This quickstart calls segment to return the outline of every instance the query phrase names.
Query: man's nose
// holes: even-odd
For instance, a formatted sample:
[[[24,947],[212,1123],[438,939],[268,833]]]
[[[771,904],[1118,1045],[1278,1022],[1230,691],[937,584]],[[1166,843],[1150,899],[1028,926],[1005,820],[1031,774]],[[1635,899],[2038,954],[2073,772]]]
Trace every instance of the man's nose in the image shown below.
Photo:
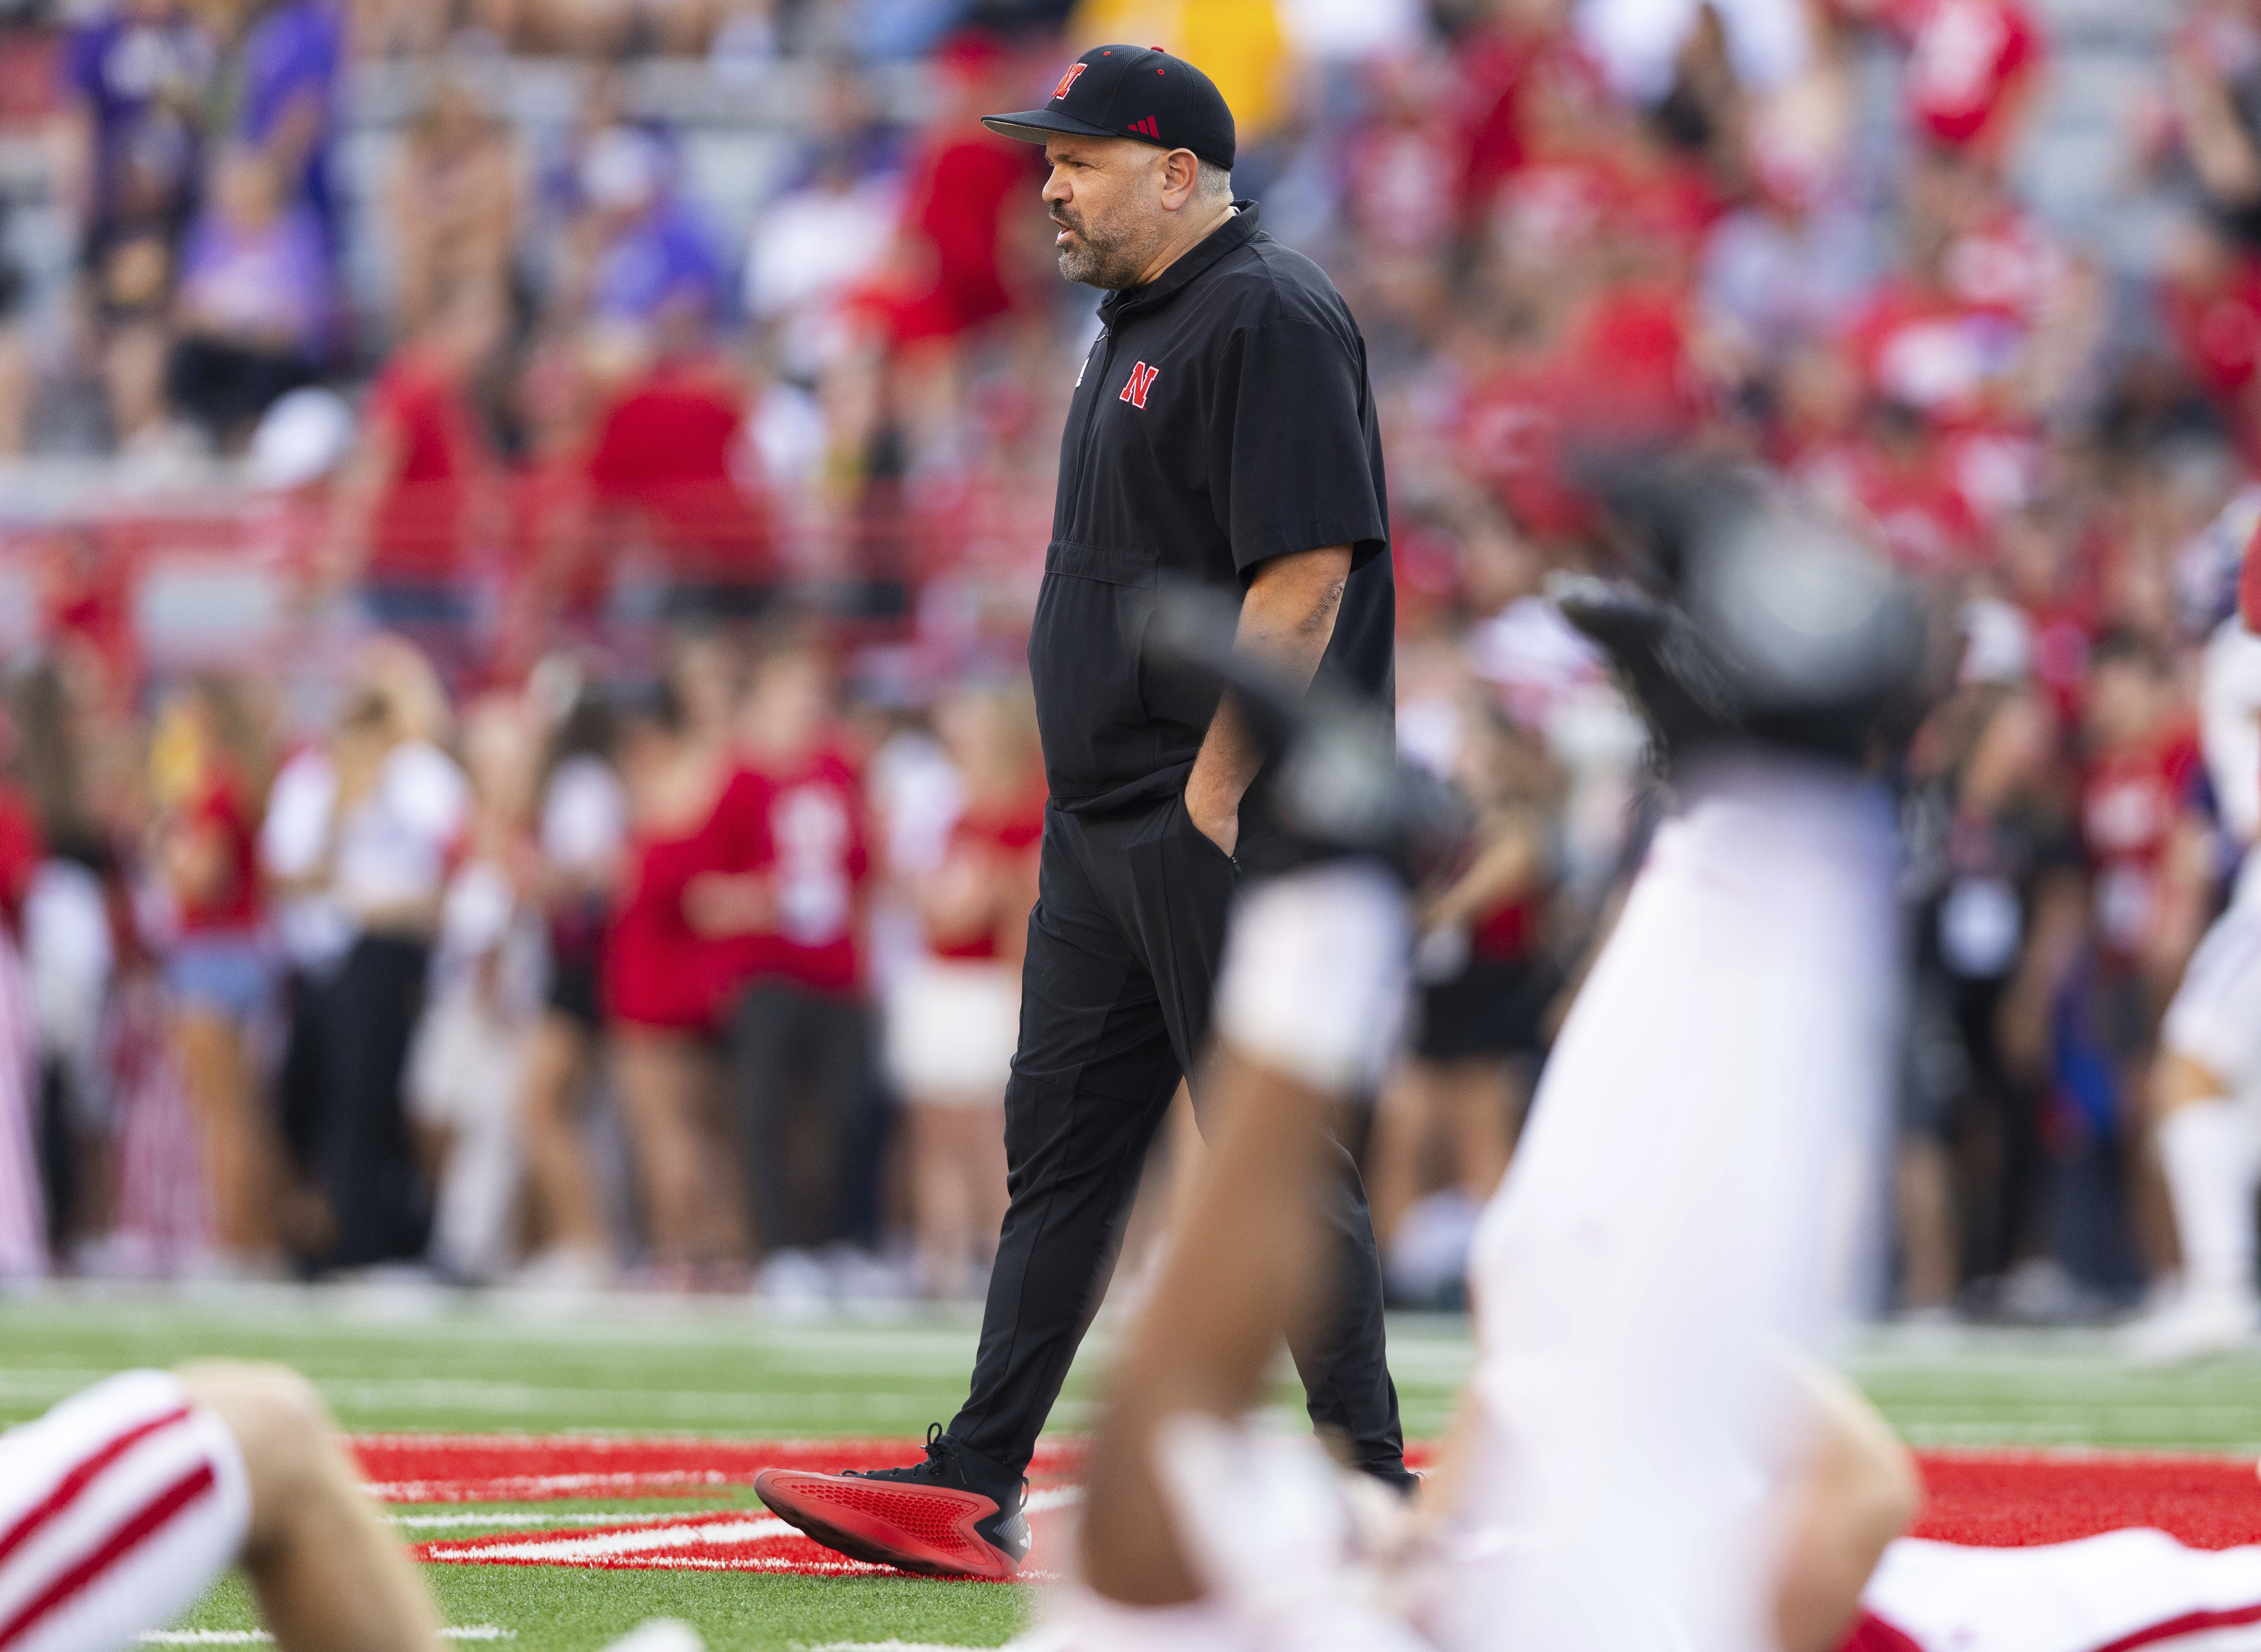
[[[1064,171],[1055,169],[1049,176],[1041,197],[1046,203],[1063,202],[1068,198],[1071,192]]]

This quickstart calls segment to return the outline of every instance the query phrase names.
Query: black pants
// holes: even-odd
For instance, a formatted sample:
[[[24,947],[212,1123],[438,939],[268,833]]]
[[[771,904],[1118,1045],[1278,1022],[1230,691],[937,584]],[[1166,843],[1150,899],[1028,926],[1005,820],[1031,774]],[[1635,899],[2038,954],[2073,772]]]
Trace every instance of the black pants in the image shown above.
[[[216,339],[190,336],[176,342],[166,366],[166,392],[173,402],[222,439],[255,420],[282,395],[316,381],[315,364],[296,353],[270,351]]]
[[[851,995],[817,992],[791,980],[771,978],[756,981],[741,999],[732,1019],[729,1055],[740,1141],[757,1241],[764,1250],[813,1246],[851,1238],[865,1201],[858,1197],[852,1179],[870,1163],[867,1138],[874,1124],[870,1083],[870,1018],[863,1004]]]
[[[371,935],[358,938],[321,998],[327,1014],[320,1045],[327,1081],[318,1135],[317,1174],[335,1223],[335,1242],[324,1265],[350,1268],[420,1256],[428,1236],[431,1201],[413,1153],[405,1112],[402,1082],[409,1044],[423,1005],[430,950],[423,942],[404,937]]]
[[[1232,862],[1193,825],[1178,798],[1161,805],[1098,819],[1048,810],[1042,847],[1038,904],[1030,916],[1019,1044],[1005,1098],[1009,1196],[968,1402],[948,1429],[951,1439],[1019,1476],[1111,1275],[1116,1244],[1155,1132],[1180,1081],[1202,1053],[1236,873]],[[1340,1247],[1341,1308],[1333,1327],[1292,1347],[1315,1425],[1341,1437],[1358,1467],[1383,1471],[1403,1468],[1396,1396],[1386,1366],[1381,1270],[1363,1189],[1350,1155],[1338,1148],[1339,1171],[1326,1211]]]

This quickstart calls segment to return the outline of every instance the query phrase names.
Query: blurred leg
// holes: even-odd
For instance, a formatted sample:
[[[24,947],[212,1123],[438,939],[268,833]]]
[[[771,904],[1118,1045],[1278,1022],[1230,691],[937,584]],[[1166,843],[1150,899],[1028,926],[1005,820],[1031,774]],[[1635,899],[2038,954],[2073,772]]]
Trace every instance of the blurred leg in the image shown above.
[[[1451,1148],[1454,1182],[1478,1204],[1487,1202],[1503,1180],[1511,1157],[1519,1103],[1514,1075],[1508,1061],[1503,1057],[1482,1057],[1446,1063],[1436,1074],[1440,1111]]]
[[[520,1115],[529,1175],[541,1219],[540,1245],[596,1255],[609,1249],[594,1173],[581,1131],[579,1102],[589,1075],[591,1038],[580,1024],[562,1014],[545,1013],[530,1040]]]
[[[429,1233],[429,1188],[413,1160],[403,1101],[403,1075],[411,1038],[421,1012],[429,962],[429,947],[405,936],[366,935],[355,944],[327,1000],[333,1014],[326,1032],[328,1093],[320,1164],[322,1183],[337,1225],[336,1248],[328,1260],[334,1266],[352,1268],[420,1255]]]
[[[920,1281],[927,1295],[954,1297],[962,1289],[976,1221],[970,1190],[958,1150],[957,1127],[964,1111],[948,1098],[914,1097],[906,1110],[909,1130]]]
[[[165,388],[169,338],[162,323],[144,321],[121,325],[110,334],[102,351],[101,369],[114,433],[123,443],[162,423],[167,410]]]
[[[858,1240],[858,1214],[868,1210],[872,1203],[858,1182],[872,1164],[871,1139],[876,1122],[872,1106],[870,1018],[860,1002],[849,995],[823,995],[811,1002],[811,1080],[822,1139],[820,1221],[825,1225],[821,1237],[834,1242]]]
[[[1434,1122],[1436,1065],[1423,1059],[1405,1061],[1382,1088],[1374,1119],[1367,1177],[1375,1236],[1387,1251],[1401,1222],[1420,1196],[1420,1162]]]
[[[2255,1220],[2252,1199],[2256,1153],[2250,1127],[2228,1097],[2225,1081],[2196,1059],[2169,1051],[2163,1052],[2155,1069],[2152,1094],[2159,1160],[2168,1187],[2183,1264],[2186,1291],[2193,1296],[2242,1297],[2254,1290]]]
[[[996,1241],[1008,1202],[1002,1100],[980,1107],[962,1109],[953,1118],[952,1128],[960,1133],[959,1159],[967,1182],[973,1246],[985,1271],[994,1261]]]
[[[1851,1312],[1865,1272],[1867,1204],[1898,1043],[1893,821],[1881,793],[1819,765],[1750,754],[1695,773],[1687,806],[1663,827],[1561,1033],[1510,1174],[1478,1232],[1473,1276],[1481,1352],[1472,1387],[1482,1420],[1461,1512],[1498,1533],[1467,1569],[1432,1633],[1441,1647],[1575,1646],[1585,1652],[1692,1651],[1768,1644],[1774,1545],[1771,1489],[1807,1447],[1807,1412],[1790,1390],[1783,1355],[1834,1333]]]
[[[0,330],[0,456],[20,456],[26,449],[36,376],[23,329],[13,327]]]
[[[758,1254],[786,1248],[802,1239],[793,1223],[793,1188],[787,1153],[790,1110],[796,1079],[800,995],[782,982],[763,981],[748,990],[731,1021],[729,1070],[729,1099],[736,1108],[754,1247]]]
[[[648,1239],[653,1260],[664,1266],[685,1266],[695,1261],[709,1176],[707,1142],[699,1123],[698,1058],[692,1038],[681,1032],[623,1024],[614,1031],[613,1057],[619,1098],[631,1142]]]
[[[748,1261],[751,1251],[750,1220],[741,1178],[736,1173],[737,1160],[732,1102],[724,1067],[709,1042],[703,1038],[690,1041],[685,1081],[700,1142],[696,1228],[693,1238],[693,1259],[702,1264]]]
[[[250,1486],[250,1528],[240,1559],[265,1620],[284,1652],[437,1652],[439,1620],[432,1599],[376,1506],[362,1492],[319,1397],[303,1378],[282,1368],[215,1361],[185,1367],[180,1379],[193,1399],[218,1415],[237,1440]]]
[[[1943,1309],[1952,1304],[1958,1283],[1957,1247],[1949,1158],[1945,1144],[1931,1134],[1913,1132],[1900,1143],[1895,1167],[1894,1189],[1902,1261],[1901,1305],[1912,1311]]]
[[[224,1251],[239,1257],[271,1250],[276,1238],[273,1223],[276,1188],[274,1155],[253,1096],[240,1031],[224,1014],[208,1008],[186,1008],[175,1012],[174,1039],[186,1088],[196,1112],[205,1159],[217,1239]]]

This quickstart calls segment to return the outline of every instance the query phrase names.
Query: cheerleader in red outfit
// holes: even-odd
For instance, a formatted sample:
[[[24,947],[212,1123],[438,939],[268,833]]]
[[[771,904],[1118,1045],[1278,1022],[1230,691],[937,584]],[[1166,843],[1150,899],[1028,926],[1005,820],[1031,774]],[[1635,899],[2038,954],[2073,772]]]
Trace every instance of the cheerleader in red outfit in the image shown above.
[[[634,1154],[651,1259],[661,1269],[678,1272],[721,1264],[745,1253],[745,1226],[732,1181],[723,1169],[733,1160],[720,1110],[713,1029],[722,977],[717,945],[695,930],[685,906],[687,891],[734,857],[716,826],[718,815],[743,818],[749,811],[722,808],[734,786],[744,786],[725,737],[728,691],[716,697],[703,673],[713,663],[701,657],[686,660],[631,729],[623,758],[631,811],[627,876],[603,965],[605,1010],[613,1035],[613,1074]]]
[[[916,881],[927,954],[895,988],[888,1002],[886,1049],[889,1076],[907,1105],[922,1283],[929,1295],[980,1294],[1007,1205],[1003,1095],[1018,1030],[1021,956],[1037,892],[1037,858],[1044,829],[1045,797],[1033,700],[1024,682],[955,693],[938,708],[937,730],[963,787],[963,806],[937,865]]]

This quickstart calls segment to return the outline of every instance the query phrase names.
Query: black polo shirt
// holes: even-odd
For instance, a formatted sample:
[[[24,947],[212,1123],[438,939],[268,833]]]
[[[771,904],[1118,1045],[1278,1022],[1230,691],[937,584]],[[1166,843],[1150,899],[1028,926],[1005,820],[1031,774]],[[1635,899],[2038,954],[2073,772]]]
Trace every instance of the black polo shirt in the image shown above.
[[[1216,693],[1156,675],[1140,653],[1158,584],[1185,578],[1240,598],[1259,565],[1272,557],[1348,542],[1353,547],[1352,575],[1320,673],[1386,704],[1393,693],[1395,619],[1382,454],[1363,339],[1345,301],[1316,263],[1260,232],[1254,205],[1242,202],[1237,213],[1147,285],[1111,294],[1099,307],[1104,329],[1084,362],[1064,435],[1055,516],[1029,651],[1050,791],[1060,808],[1095,814],[1151,801],[1181,790],[1217,706]]]

